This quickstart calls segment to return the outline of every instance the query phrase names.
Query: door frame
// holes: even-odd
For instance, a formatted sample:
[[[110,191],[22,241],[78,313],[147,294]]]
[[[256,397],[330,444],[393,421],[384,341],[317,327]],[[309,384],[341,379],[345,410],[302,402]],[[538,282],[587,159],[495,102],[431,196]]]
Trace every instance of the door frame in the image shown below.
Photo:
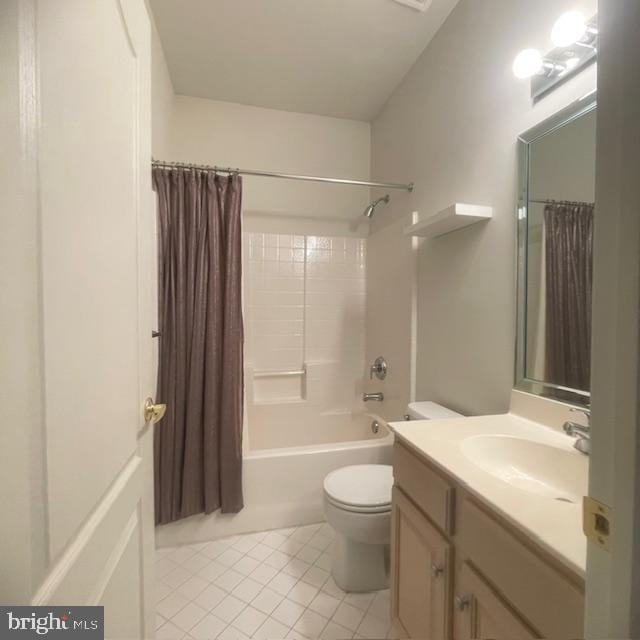
[[[611,551],[606,551],[589,541],[587,563],[585,633],[587,638],[630,638],[640,636],[640,439],[638,435],[640,426],[640,184],[638,168],[640,141],[640,120],[637,113],[640,100],[640,40],[640,3],[636,0],[599,0],[599,32],[596,195],[597,211],[594,238],[594,266],[592,364],[592,402],[593,440],[589,478],[589,494],[613,509]]]
[[[10,517],[4,519],[0,531],[3,578],[0,582],[0,601],[6,604],[26,604],[45,575],[49,559],[47,534],[46,489],[44,473],[44,426],[41,285],[37,140],[38,130],[37,95],[36,0],[7,0],[0,4],[0,35],[3,45],[0,49],[0,112],[4,152],[0,160],[0,190],[3,195],[3,205],[0,209],[0,287],[3,293],[3,303],[0,307],[0,324],[2,331],[0,366],[0,386],[2,390],[0,408],[0,500]]]

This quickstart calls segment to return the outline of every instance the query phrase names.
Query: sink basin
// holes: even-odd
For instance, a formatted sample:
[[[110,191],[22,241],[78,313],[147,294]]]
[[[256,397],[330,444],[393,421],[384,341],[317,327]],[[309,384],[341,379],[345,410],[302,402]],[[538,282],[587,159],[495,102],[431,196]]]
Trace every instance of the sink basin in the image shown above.
[[[579,503],[587,492],[588,458],[575,451],[524,438],[496,434],[472,436],[462,441],[461,446],[462,453],[473,463],[481,469],[520,490],[561,501]]]

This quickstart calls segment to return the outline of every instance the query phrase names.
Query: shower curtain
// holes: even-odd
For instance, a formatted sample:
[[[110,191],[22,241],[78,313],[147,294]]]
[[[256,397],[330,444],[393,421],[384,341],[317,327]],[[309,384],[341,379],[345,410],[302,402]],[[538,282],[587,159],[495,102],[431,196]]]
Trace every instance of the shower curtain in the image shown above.
[[[157,401],[168,404],[166,415],[156,428],[154,443],[155,497],[155,517],[158,525],[199,513],[226,512],[238,512],[242,507],[243,329],[241,302],[241,207],[242,181],[238,175],[222,176],[197,170],[153,168],[153,182],[158,198],[159,269],[159,319],[160,341]]]
[[[546,205],[544,211],[546,274],[546,312],[545,316],[546,344],[545,355],[546,381],[578,390],[590,390],[590,360],[591,326],[593,221],[594,204],[555,202]]]

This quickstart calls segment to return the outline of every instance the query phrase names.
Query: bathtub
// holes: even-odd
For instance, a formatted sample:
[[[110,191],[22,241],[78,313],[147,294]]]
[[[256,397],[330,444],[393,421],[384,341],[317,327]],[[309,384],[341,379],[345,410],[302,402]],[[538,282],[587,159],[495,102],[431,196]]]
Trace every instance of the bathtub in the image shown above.
[[[335,415],[335,423],[341,427],[331,430],[332,442],[326,443],[327,432],[307,431],[307,440],[316,438],[317,442],[294,447],[251,449],[244,455],[243,474],[245,508],[239,514],[223,514],[199,515],[156,528],[157,546],[168,546],[194,543],[228,535],[307,524],[323,521],[323,479],[329,472],[343,466],[358,464],[390,464],[393,436],[383,420],[373,414],[361,413],[344,420]],[[371,423],[375,420],[379,425],[379,433],[373,433]]]

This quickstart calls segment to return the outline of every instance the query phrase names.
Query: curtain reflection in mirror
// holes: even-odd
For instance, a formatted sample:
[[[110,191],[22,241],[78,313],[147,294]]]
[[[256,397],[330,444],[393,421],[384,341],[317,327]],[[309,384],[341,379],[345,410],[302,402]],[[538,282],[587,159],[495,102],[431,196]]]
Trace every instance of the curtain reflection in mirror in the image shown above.
[[[545,379],[555,384],[575,389],[590,389],[590,353],[591,331],[593,219],[594,209],[593,203],[567,202],[552,202],[546,204],[544,210],[544,251],[546,303],[545,308]]]

